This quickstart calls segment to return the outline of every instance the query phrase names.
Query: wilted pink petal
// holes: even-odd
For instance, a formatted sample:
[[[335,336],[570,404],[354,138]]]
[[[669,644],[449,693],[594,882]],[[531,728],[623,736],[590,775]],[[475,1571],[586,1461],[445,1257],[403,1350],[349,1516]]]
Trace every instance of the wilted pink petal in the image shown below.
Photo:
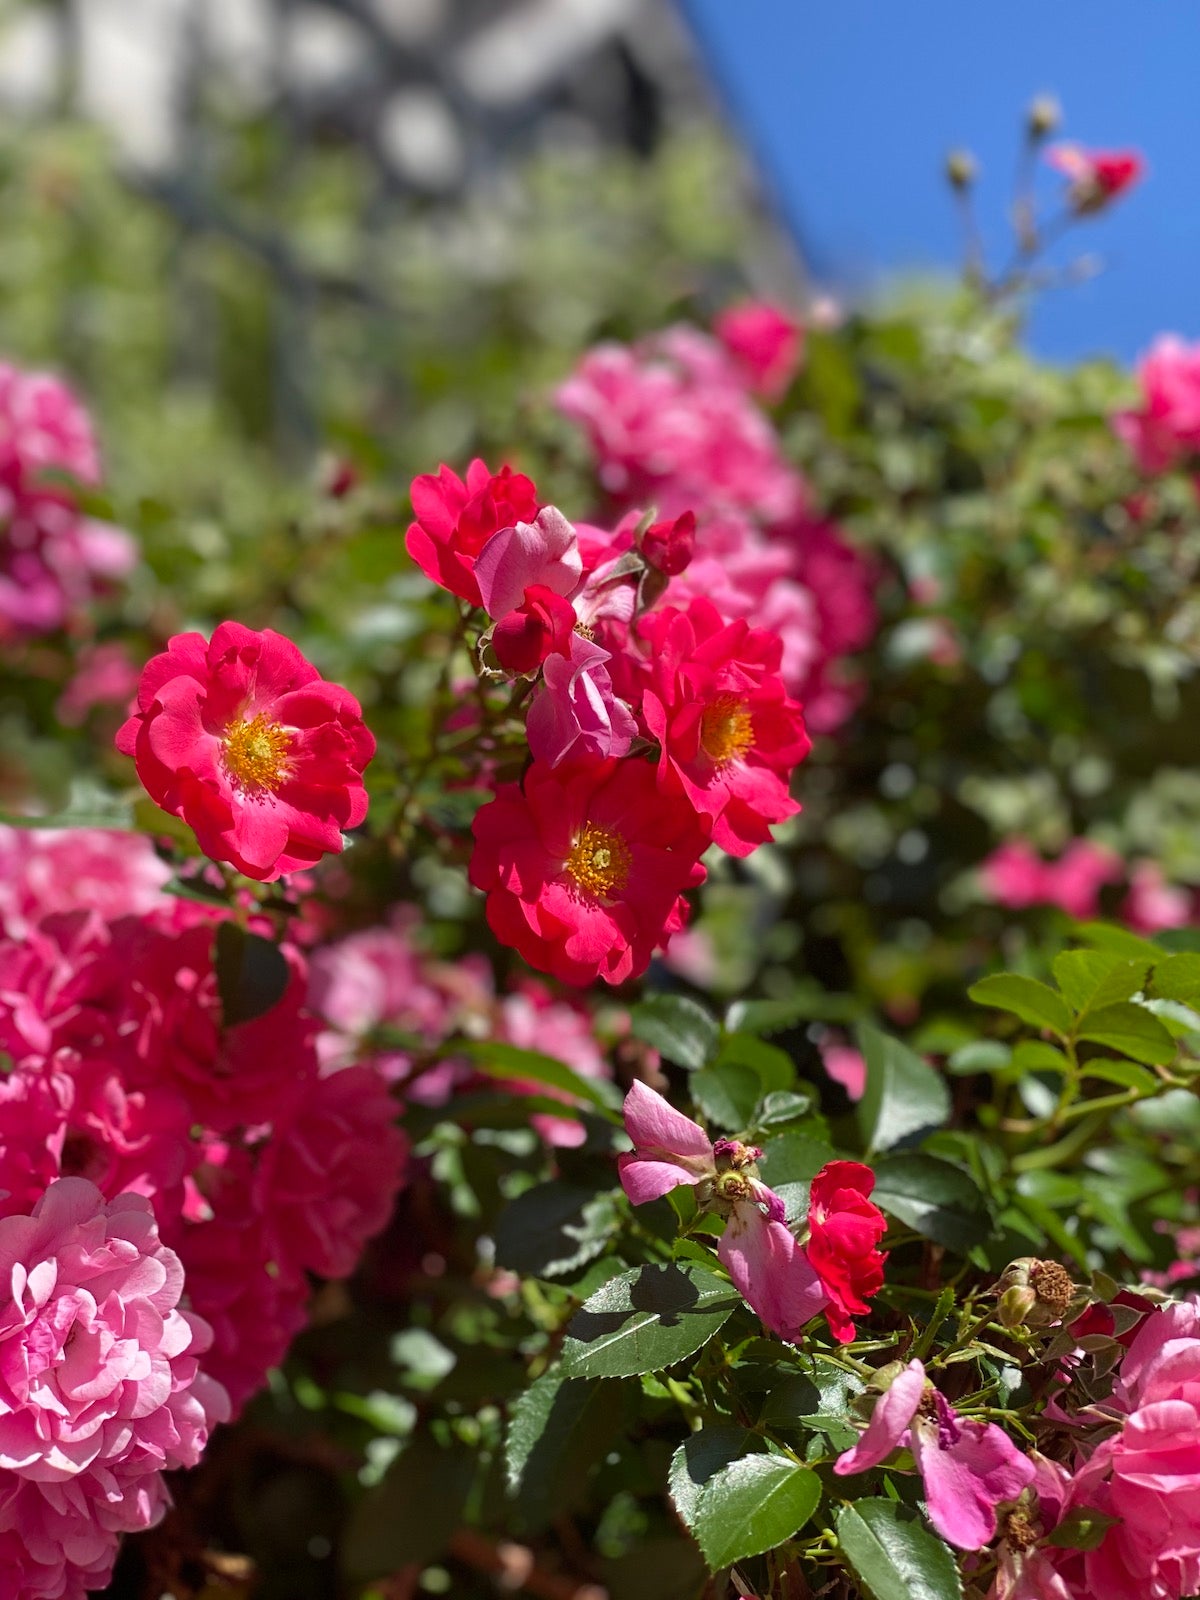
[[[921,1361],[913,1359],[897,1376],[876,1403],[870,1422],[856,1445],[840,1455],[834,1465],[835,1474],[845,1476],[860,1473],[879,1465],[899,1446],[919,1407],[926,1385],[925,1370]]]
[[[607,666],[610,653],[576,633],[570,640],[570,656],[550,655],[543,665],[543,682],[529,708],[525,727],[533,757],[555,767],[569,756],[591,755],[602,758],[627,754],[637,733],[637,722],[628,706],[615,695]]]
[[[960,1418],[935,1390],[936,1418],[917,1423],[913,1430],[914,1452],[923,1477],[930,1522],[943,1538],[962,1550],[979,1550],[996,1534],[996,1507],[1001,1502],[1014,1500],[1034,1478],[1034,1466],[995,1424]]]
[[[798,1342],[804,1327],[824,1309],[828,1299],[804,1249],[782,1219],[767,1216],[752,1201],[736,1204],[718,1245],[718,1254],[742,1296],[770,1330],[789,1342]]]
[[[540,584],[559,596],[569,596],[580,583],[583,565],[575,529],[555,506],[544,507],[533,522],[521,522],[492,534],[475,559],[474,572],[484,608],[492,618],[500,618],[522,605],[526,589]]]

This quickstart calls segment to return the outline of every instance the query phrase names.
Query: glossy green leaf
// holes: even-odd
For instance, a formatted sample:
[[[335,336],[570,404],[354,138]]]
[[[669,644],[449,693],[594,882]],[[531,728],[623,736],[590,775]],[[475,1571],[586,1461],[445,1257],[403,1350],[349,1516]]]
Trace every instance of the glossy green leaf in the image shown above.
[[[619,1120],[614,1114],[621,1101],[620,1092],[607,1080],[585,1078],[556,1058],[496,1040],[454,1040],[451,1053],[468,1057],[479,1070],[494,1078],[518,1082],[534,1082],[563,1092],[575,1099],[584,1101],[594,1106],[611,1120]]]
[[[736,1460],[753,1451],[761,1449],[762,1440],[749,1430],[732,1424],[714,1423],[690,1435],[672,1456],[668,1478],[671,1498],[680,1517],[689,1528],[693,1527],[700,1495],[710,1480]]]
[[[1174,1060],[1177,1050],[1176,1043],[1161,1022],[1143,1007],[1126,1003],[1106,1007],[1089,1013],[1080,1032],[1080,1038],[1117,1050],[1135,1060],[1148,1064],[1168,1064]]]
[[[866,1062],[866,1088],[855,1111],[860,1133],[867,1151],[888,1150],[910,1141],[944,1124],[950,1113],[949,1091],[943,1077],[906,1046],[865,1023],[858,1028],[858,1041]]]
[[[930,1530],[918,1513],[896,1501],[878,1498],[861,1500],[843,1507],[837,1516],[836,1529],[842,1554],[873,1600],[958,1600],[963,1592],[957,1562],[949,1547]]]
[[[619,1215],[615,1195],[556,1181],[540,1183],[515,1198],[501,1211],[494,1228],[496,1260],[499,1264],[527,1276],[552,1277],[572,1271],[600,1254],[617,1228]]]
[[[660,993],[650,995],[634,1006],[630,1014],[631,1029],[636,1036],[660,1051],[665,1058],[689,1070],[698,1070],[712,1060],[718,1043],[719,1027],[716,1018],[696,1001],[687,996]]]
[[[702,1068],[694,1073],[688,1083],[691,1096],[707,1121],[725,1130],[743,1130],[749,1127],[762,1094],[761,1079],[752,1068],[730,1062]]]
[[[821,1483],[815,1472],[785,1457],[753,1453],[731,1463],[706,1481],[696,1500],[691,1528],[711,1571],[719,1571],[738,1560],[773,1549],[794,1535],[806,1523],[821,1501]]]
[[[1037,980],[1017,974],[1000,974],[982,979],[971,987],[969,995],[976,1003],[1009,1012],[1032,1026],[1050,1029],[1062,1035],[1070,1034],[1073,1022],[1072,1013],[1061,995]]]
[[[908,1225],[923,1236],[963,1254],[987,1238],[991,1228],[985,1197],[969,1174],[953,1164],[925,1154],[907,1154],[889,1158],[876,1165],[876,1185],[871,1199],[888,1215]]]
[[[728,1282],[698,1265],[688,1264],[643,1265],[611,1280],[587,1300],[569,1323],[562,1351],[562,1374],[569,1377],[620,1377],[660,1371],[700,1349],[743,1302]]]
[[[1053,966],[1055,979],[1072,1008],[1079,1013],[1127,1000],[1144,986],[1149,968],[1145,960],[1127,961],[1114,952],[1099,950],[1076,950],[1064,952],[1056,957]]]

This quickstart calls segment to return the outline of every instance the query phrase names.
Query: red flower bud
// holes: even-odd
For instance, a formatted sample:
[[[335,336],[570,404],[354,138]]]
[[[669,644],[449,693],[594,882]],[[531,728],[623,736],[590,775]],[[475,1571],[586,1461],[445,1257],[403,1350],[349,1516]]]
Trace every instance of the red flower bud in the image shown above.
[[[534,672],[553,653],[567,655],[576,621],[575,611],[570,602],[544,585],[533,585],[525,588],[523,605],[505,614],[495,625],[491,641],[495,656],[505,670],[514,673]]]
[[[642,536],[641,551],[648,566],[669,577],[682,573],[691,562],[695,549],[696,525],[695,515],[690,509],[672,521],[664,521],[651,525]]]

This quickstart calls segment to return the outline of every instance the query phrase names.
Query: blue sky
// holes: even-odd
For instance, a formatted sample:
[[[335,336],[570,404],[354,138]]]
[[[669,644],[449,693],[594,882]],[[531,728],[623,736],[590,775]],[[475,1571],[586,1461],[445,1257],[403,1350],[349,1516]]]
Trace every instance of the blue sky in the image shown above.
[[[1006,222],[1024,107],[1039,92],[1055,93],[1065,112],[1064,136],[1101,148],[1140,147],[1151,168],[1144,184],[1105,215],[1076,230],[1051,259],[1060,263],[1084,252],[1105,258],[1099,278],[1046,294],[1033,316],[1029,341],[1050,358],[1109,353],[1131,361],[1160,330],[1200,339],[1200,6],[1180,0],[770,0],[682,0],[720,93],[817,275],[832,289],[852,293],[906,269],[959,261],[958,221],[941,171],[948,148],[972,148],[982,167],[976,199],[994,262],[1005,252]],[[1049,199],[1058,189],[1055,174],[1044,172],[1039,191]]]

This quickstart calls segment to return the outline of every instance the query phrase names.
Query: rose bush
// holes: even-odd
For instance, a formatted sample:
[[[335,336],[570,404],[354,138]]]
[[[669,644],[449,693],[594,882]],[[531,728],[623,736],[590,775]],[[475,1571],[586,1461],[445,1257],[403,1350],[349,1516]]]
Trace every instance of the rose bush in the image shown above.
[[[273,456],[263,399],[215,377],[213,417],[201,423],[150,356],[165,291],[142,255],[162,217],[77,176],[108,220],[94,247],[139,290],[37,361],[71,366],[73,383],[5,367],[0,653],[4,820],[0,840],[0,1558],[17,1600],[107,1591],[114,1600],[491,1595],[499,1588],[558,1597],[1005,1600],[1132,1594],[1186,1600],[1200,1588],[1195,1396],[1200,1149],[1200,788],[1193,765],[1200,542],[1187,328],[1128,375],[1098,362],[1049,371],[1020,351],[1017,303],[1030,285],[972,267],[965,288],[860,313],[744,299],[745,212],[697,217],[694,171],[674,148],[628,185],[588,191],[598,230],[571,266],[546,242],[579,178],[527,213],[465,291],[452,271],[402,279],[420,313],[367,322],[379,287],[335,308],[314,296],[320,420],[337,452],[306,476]],[[1144,202],[1133,156],[1065,148],[1039,176],[1065,229]],[[64,155],[33,140],[0,171],[13,228],[55,229]],[[0,340],[27,349],[42,280],[20,287],[17,251]],[[241,340],[257,326],[234,267],[208,285]],[[326,167],[295,179],[317,210],[340,179]],[[1018,216],[1031,260],[1044,225],[1030,193]],[[401,259],[409,239],[371,240],[370,260]],[[241,191],[275,205],[252,162]]]

